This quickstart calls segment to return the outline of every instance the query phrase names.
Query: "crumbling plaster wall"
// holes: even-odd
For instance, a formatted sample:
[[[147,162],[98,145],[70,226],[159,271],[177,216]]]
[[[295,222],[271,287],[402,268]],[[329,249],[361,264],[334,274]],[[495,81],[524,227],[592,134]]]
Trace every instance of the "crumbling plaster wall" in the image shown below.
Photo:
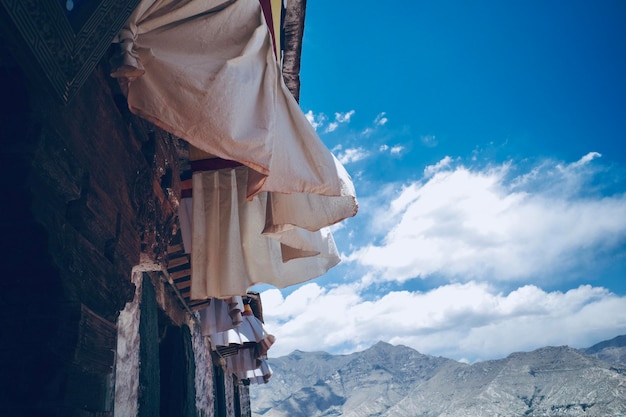
[[[192,331],[192,336],[196,369],[195,377],[196,393],[196,407],[198,411],[198,417],[214,417],[214,412],[215,408],[213,363],[208,338],[202,336],[200,327],[196,321],[192,320],[189,324]]]
[[[142,316],[142,312],[146,313],[146,306],[141,303],[151,303],[143,294],[144,283],[147,278],[154,298],[152,308],[157,307],[171,319],[173,325],[190,328],[192,344],[194,373],[193,377],[195,386],[193,400],[196,416],[201,417],[213,417],[215,408],[214,400],[213,362],[208,338],[202,336],[200,327],[196,317],[182,310],[173,297],[171,288],[162,280],[156,264],[153,269],[144,264],[134,270],[132,280],[136,287],[135,298],[125,306],[118,319],[117,354],[115,372],[115,417],[127,417],[148,415],[146,410],[153,406],[151,398],[141,398],[142,393],[159,390],[157,386],[143,386],[144,382],[140,376],[142,367],[147,366],[156,369],[159,364],[154,362],[147,364],[141,363],[141,343],[151,338],[142,333],[140,323],[147,318]],[[149,320],[155,321],[154,311],[148,311]],[[227,416],[235,416],[233,408]],[[148,326],[157,326],[157,323],[148,323]],[[180,362],[181,367],[186,365]],[[235,401],[231,396],[230,401]]]
[[[132,281],[135,285],[136,290],[134,299],[126,304],[124,310],[120,312],[117,323],[118,335],[116,349],[115,378],[115,396],[114,417],[138,416],[139,377],[139,370],[140,364],[139,351],[140,343],[139,324],[141,316],[140,311],[140,302],[142,294],[141,282],[144,274],[139,271],[134,271],[132,277]]]

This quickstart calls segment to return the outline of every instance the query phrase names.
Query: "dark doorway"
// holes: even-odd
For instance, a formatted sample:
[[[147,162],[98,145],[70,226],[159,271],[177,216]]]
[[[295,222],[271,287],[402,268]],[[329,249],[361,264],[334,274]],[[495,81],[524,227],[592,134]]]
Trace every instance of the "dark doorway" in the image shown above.
[[[180,327],[171,325],[166,327],[161,339],[159,348],[160,370],[160,417],[196,417],[195,396],[195,364],[192,347],[190,329],[186,326]]]
[[[214,379],[213,383],[214,389],[214,395],[215,417],[226,417],[226,404],[225,381],[225,376],[224,371],[222,367],[218,365],[213,367],[213,373]]]

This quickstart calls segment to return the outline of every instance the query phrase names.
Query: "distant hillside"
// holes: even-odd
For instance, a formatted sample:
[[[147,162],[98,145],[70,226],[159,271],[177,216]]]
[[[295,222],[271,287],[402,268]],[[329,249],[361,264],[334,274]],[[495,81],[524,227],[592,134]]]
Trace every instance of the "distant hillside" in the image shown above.
[[[547,347],[530,352],[510,354],[507,358],[468,365],[449,359],[424,355],[406,346],[394,346],[381,342],[364,351],[347,355],[333,355],[322,352],[309,353],[296,351],[286,356],[270,360],[274,374],[269,384],[251,387],[253,417],[288,417],[347,416],[351,417],[520,416],[626,416],[626,366],[618,361],[610,362],[599,358],[622,347],[626,337],[622,336],[611,341],[603,342],[586,349],[578,350],[567,347]]]
[[[407,395],[411,387],[429,379],[447,364],[457,364],[452,360],[424,355],[410,348],[380,342],[365,351],[348,355],[332,355],[321,352],[308,353],[296,351],[285,357],[271,359],[271,366],[274,374],[269,384],[253,389],[251,399],[255,412],[266,417],[275,416],[302,416],[341,415],[340,410],[364,408],[372,409],[372,413],[382,413]]]
[[[626,334],[621,336],[618,336],[610,340],[601,342],[587,349],[581,349],[584,353],[606,361],[626,365]]]

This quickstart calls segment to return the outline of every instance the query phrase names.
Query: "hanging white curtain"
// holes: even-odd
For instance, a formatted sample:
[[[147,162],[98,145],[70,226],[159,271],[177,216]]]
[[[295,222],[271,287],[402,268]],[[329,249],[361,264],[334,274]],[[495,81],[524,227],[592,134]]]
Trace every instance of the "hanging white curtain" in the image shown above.
[[[268,358],[259,358],[260,366],[252,370],[248,370],[244,372],[236,372],[237,377],[241,380],[247,379],[252,384],[264,384],[268,382],[272,375],[272,371],[267,359]]]
[[[273,51],[271,39],[258,0],[143,0],[117,37],[122,52],[112,75],[121,78],[131,111],[147,119],[204,151],[219,157],[240,162],[254,170],[248,177],[247,197],[262,191],[284,193],[273,201],[273,227],[280,228],[285,224],[296,224],[314,231],[356,214],[357,206],[354,188],[349,175],[323,144],[285,85]],[[308,207],[309,215],[301,215],[303,207]]]
[[[221,332],[213,333],[209,334],[211,345],[215,350],[218,346],[226,346],[235,345],[254,344],[257,356],[264,356],[275,341],[275,337],[266,331],[262,322],[252,314],[248,305],[245,305],[246,310],[242,315],[242,322],[235,327]]]
[[[241,296],[237,296],[226,299],[211,299],[208,306],[198,311],[198,316],[201,326],[201,332],[203,336],[209,336],[213,334],[224,332],[237,327],[242,324],[243,320],[242,313],[244,309],[243,301]]]
[[[237,167],[195,171],[190,181],[183,182],[183,190],[179,213],[179,221],[185,252],[191,254],[191,299],[221,298],[244,294],[255,284],[266,283],[281,288],[303,282],[322,275],[341,261],[330,230],[326,227],[314,232],[292,225],[285,225],[279,229],[267,232],[271,211],[270,199],[277,193],[260,192],[250,199],[246,198],[246,187],[249,168],[241,165]],[[192,147],[190,151],[192,168],[197,162],[214,165],[226,162],[213,159],[196,160],[205,156]]]
[[[200,299],[245,294],[249,287],[263,282],[281,288],[309,280],[323,274],[341,260],[329,229],[323,228],[315,232],[295,227],[286,227],[279,233],[268,235],[263,233],[267,218],[268,193],[261,192],[248,201],[245,192],[249,168],[241,167],[193,173],[193,208],[191,260],[192,264],[191,299]]]
[[[128,100],[131,111],[189,142],[194,147],[210,156],[240,162],[245,167],[199,172],[193,174],[193,199],[182,201],[180,213],[185,249],[192,253],[191,299],[220,298],[244,294],[252,284],[267,283],[281,288],[320,276],[340,260],[328,226],[356,214],[357,204],[354,187],[347,172],[321,141],[285,85],[274,53],[272,41],[258,0],[142,0],[116,39],[120,44],[121,53],[112,75],[119,78]]]
[[[265,383],[271,376],[271,370],[266,360],[268,350],[275,341],[275,337],[266,331],[263,324],[253,313],[249,305],[245,304],[242,316],[243,321],[236,327],[223,331],[209,334],[212,349],[220,353],[220,347],[236,348],[224,357],[225,366],[229,372],[237,374],[239,379],[249,379],[255,383]],[[204,318],[210,319],[210,311]]]

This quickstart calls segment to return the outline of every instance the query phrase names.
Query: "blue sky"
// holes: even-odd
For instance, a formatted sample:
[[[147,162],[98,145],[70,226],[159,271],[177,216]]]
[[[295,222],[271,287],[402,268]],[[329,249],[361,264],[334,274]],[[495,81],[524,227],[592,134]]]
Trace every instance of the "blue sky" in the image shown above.
[[[278,337],[269,355],[280,356],[296,349],[345,353],[364,349],[379,340],[408,345],[424,353],[473,362],[548,345],[589,346],[598,341],[626,333],[626,24],[625,1],[429,1],[391,2],[318,0],[307,4],[301,75],[301,107],[322,139],[352,174],[360,204],[360,214],[334,228],[334,236],[344,261],[323,277],[285,290],[268,289],[262,293],[268,329]]]

